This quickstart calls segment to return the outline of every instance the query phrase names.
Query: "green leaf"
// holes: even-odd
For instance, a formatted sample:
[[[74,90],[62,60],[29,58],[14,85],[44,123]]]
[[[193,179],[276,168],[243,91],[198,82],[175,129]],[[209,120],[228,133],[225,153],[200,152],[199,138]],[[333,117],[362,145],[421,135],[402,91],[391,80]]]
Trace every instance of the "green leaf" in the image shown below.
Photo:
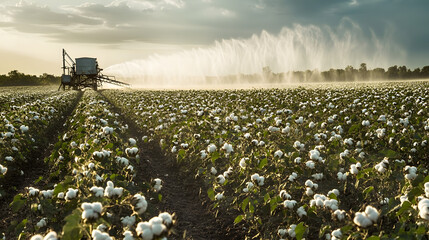
[[[105,149],[108,149],[113,150],[114,144],[113,143],[109,143],[109,144],[105,146]]]
[[[370,236],[370,237],[366,239],[368,240],[379,240],[381,239],[377,236]]]
[[[26,225],[28,221],[29,220],[25,219],[21,221],[15,228],[15,233],[18,234],[22,232],[26,226]]]
[[[214,163],[220,156],[219,152],[213,152],[213,153],[211,157],[212,162]]]
[[[215,200],[215,196],[213,188],[209,188],[207,191],[208,196],[213,202]]]
[[[295,230],[296,238],[297,240],[301,240],[303,238],[306,228],[307,227],[305,227],[303,222],[301,222],[296,226]]]
[[[429,175],[425,177],[423,183],[429,182]]]
[[[266,195],[265,193],[264,199],[264,203],[265,203],[270,199],[270,195],[268,192]]]
[[[244,216],[242,215],[240,215],[236,217],[234,221],[234,224],[236,224],[240,223],[243,219]]]
[[[274,211],[277,207],[278,203],[278,199],[276,196],[274,199],[273,197],[270,201],[270,214],[272,215]]]
[[[363,192],[363,194],[366,196],[364,198],[366,199],[370,193],[374,190],[374,187],[372,186],[370,186],[366,188]]]
[[[337,197],[338,196],[334,194],[336,193],[331,193],[329,196],[330,199],[333,199],[338,200]]]
[[[81,231],[81,227],[80,223],[81,215],[82,213],[80,209],[75,209],[73,212],[64,219],[66,223],[63,227],[62,236],[62,240],[76,240],[81,239],[83,235]]]
[[[158,194],[158,199],[161,203],[162,199],[162,194]]]
[[[34,183],[36,184],[42,180],[43,180],[43,176],[40,176],[37,180],[36,179]]]
[[[22,194],[16,194],[14,198],[10,205],[10,208],[11,206],[13,212],[16,213],[26,204],[27,199],[22,197]]]
[[[412,206],[410,202],[408,201],[404,201],[402,204],[401,208],[399,210],[396,214],[396,216],[400,216],[405,212],[413,208],[412,207]]]
[[[379,153],[386,157],[391,158],[396,158],[401,157],[399,156],[401,155],[396,152],[392,150],[388,149],[384,149],[379,152]]]
[[[178,159],[180,160],[184,159],[185,155],[185,150],[184,149],[180,149],[178,152]]]
[[[267,164],[268,160],[269,159],[265,158],[261,160],[258,167],[259,168],[261,169]]]
[[[341,228],[341,232],[344,234],[348,232],[353,229],[353,226],[349,225],[347,225]]]
[[[242,201],[241,208],[243,212],[245,212],[250,200],[248,196],[247,198],[246,198]]]
[[[254,213],[254,206],[250,201],[249,203],[249,211],[250,213]]]

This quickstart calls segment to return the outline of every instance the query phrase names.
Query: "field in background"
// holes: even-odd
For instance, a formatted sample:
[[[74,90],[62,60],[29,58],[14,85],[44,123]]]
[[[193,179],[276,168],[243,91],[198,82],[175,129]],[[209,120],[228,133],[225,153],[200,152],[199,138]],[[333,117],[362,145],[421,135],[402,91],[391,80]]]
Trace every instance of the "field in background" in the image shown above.
[[[429,81],[389,82],[317,83],[298,85],[253,86],[249,89],[164,91],[160,90],[110,90],[75,92],[61,92],[36,88],[1,88],[0,157],[0,188],[3,225],[0,230],[9,238],[54,234],[66,239],[90,238],[95,236],[140,237],[144,239],[180,238],[241,239],[361,239],[424,238],[429,229],[429,146]]]

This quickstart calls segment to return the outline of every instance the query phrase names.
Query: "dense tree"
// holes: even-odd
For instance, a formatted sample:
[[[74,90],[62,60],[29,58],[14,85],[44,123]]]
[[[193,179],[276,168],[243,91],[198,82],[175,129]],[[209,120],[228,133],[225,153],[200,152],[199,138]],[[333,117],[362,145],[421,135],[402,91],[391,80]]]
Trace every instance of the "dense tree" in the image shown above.
[[[60,84],[60,77],[59,77],[45,73],[39,76],[33,75],[29,75],[22,73],[17,70],[12,70],[6,75],[0,75],[0,86],[26,86],[45,85],[56,84],[54,85]]]

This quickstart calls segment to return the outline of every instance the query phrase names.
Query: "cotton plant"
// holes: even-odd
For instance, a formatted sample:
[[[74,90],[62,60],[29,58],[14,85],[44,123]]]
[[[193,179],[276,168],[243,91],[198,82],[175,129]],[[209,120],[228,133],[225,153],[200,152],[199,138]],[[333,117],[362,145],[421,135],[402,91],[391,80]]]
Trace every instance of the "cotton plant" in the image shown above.
[[[161,190],[162,186],[162,180],[158,178],[157,178],[155,179],[154,180],[154,188],[155,192],[159,192]]]
[[[380,215],[379,211],[375,208],[369,205],[369,206],[366,207],[364,212],[358,212],[356,213],[354,218],[353,221],[357,226],[364,228],[368,227],[376,223]]]

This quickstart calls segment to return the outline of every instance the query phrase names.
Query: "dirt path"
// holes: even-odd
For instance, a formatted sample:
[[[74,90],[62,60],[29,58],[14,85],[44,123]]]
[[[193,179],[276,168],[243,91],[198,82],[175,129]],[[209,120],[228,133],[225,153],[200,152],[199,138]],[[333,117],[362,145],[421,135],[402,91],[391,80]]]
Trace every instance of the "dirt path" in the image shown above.
[[[23,193],[27,190],[25,188],[29,186],[43,186],[45,180],[49,174],[49,168],[44,161],[45,157],[49,157],[55,144],[58,140],[58,135],[65,131],[64,124],[69,116],[70,116],[78,104],[83,94],[81,91],[71,106],[64,114],[64,118],[59,121],[53,123],[46,131],[46,135],[48,138],[39,145],[37,149],[33,149],[29,157],[32,159],[23,167],[24,176],[18,178],[7,187],[8,195],[0,200],[0,237],[2,233],[6,233],[7,239],[13,239],[14,236],[8,237],[8,235],[12,233],[10,228],[13,220],[19,223],[21,220],[25,218],[25,215],[21,213],[13,213],[9,206],[12,201],[14,196],[19,193]],[[40,177],[44,179],[36,184],[35,181]]]
[[[220,213],[215,217],[213,212],[209,209],[209,200],[204,187],[201,182],[193,178],[194,174],[188,172],[185,166],[178,165],[173,159],[169,159],[162,153],[157,140],[147,143],[143,143],[141,139],[144,135],[132,120],[126,118],[119,108],[115,106],[114,110],[120,114],[122,119],[129,127],[130,134],[138,140],[141,159],[138,168],[138,173],[137,180],[139,179],[148,181],[155,178],[159,178],[163,181],[161,193],[163,197],[159,210],[176,214],[177,224],[174,229],[174,234],[167,239],[207,240],[227,239],[243,239],[244,236],[240,230],[234,227],[233,217],[225,213]]]

